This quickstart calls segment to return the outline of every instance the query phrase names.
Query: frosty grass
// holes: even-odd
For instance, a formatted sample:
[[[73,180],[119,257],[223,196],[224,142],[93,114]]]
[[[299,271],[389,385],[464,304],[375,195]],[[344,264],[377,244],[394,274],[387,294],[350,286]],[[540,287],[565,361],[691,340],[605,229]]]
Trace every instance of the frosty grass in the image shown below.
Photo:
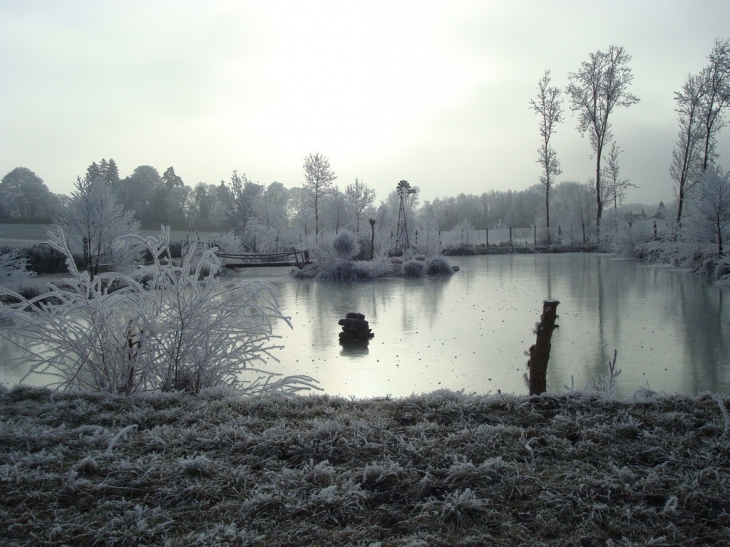
[[[728,545],[730,541],[730,439],[727,396],[647,395],[629,402],[589,393],[539,396],[475,396],[443,391],[400,399],[352,400],[327,396],[285,396],[274,394],[244,399],[224,390],[207,390],[197,396],[176,393],[121,396],[54,392],[21,386],[0,395],[0,545],[262,545],[350,545],[373,546],[522,545],[600,546],[609,545]]]

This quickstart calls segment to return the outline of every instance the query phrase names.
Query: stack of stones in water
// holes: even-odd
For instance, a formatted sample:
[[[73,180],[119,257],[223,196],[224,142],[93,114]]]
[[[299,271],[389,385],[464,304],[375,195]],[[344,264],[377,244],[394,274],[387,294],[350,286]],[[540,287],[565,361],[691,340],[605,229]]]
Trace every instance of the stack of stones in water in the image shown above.
[[[347,313],[346,318],[339,320],[339,323],[342,327],[342,331],[339,335],[341,342],[355,342],[366,341],[374,336],[364,315],[360,313],[352,313]]]

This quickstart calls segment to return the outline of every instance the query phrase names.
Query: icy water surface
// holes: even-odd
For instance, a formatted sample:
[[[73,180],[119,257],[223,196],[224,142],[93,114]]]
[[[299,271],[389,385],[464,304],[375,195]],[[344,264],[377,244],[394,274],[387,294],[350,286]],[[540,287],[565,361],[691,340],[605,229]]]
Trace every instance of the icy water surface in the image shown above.
[[[577,389],[604,372],[606,362],[618,349],[619,393],[625,397],[647,384],[656,391],[696,393],[709,390],[730,393],[730,304],[723,304],[730,294],[686,272],[595,254],[553,254],[549,255],[509,255],[450,258],[461,270],[449,279],[391,279],[353,283],[325,283],[295,280],[280,269],[252,269],[238,275],[241,279],[261,277],[277,286],[283,313],[291,317],[293,329],[281,324],[275,329],[284,348],[276,354],[281,362],[268,361],[265,368],[286,374],[305,374],[316,378],[326,393],[357,397],[402,396],[445,388],[481,393],[493,392],[526,393],[523,376],[526,371],[526,351],[534,341],[533,329],[541,313],[543,299],[559,299],[559,329],[555,331],[548,375],[548,391],[560,392],[573,381]],[[338,320],[351,310],[365,314],[375,335],[366,349],[347,350],[340,346]],[[18,374],[1,365],[14,350],[0,339],[0,382],[13,384]]]
[[[548,374],[548,390],[558,393],[573,382],[577,389],[606,371],[606,362],[617,349],[620,395],[628,396],[648,382],[650,389],[674,392],[730,391],[730,301],[730,294],[686,272],[595,254],[553,254],[549,255],[510,255],[449,258],[461,270],[449,279],[395,279],[342,284],[292,280],[281,276],[266,277],[279,288],[283,312],[292,318],[293,329],[277,328],[285,348],[279,352],[280,364],[270,361],[269,369],[288,374],[306,374],[318,379],[325,392],[347,396],[366,397],[387,395],[400,396],[446,388],[481,393],[494,392],[525,393],[526,350],[534,343],[533,329],[540,316],[544,298],[558,299],[559,329],[555,331]],[[347,350],[340,346],[338,320],[351,310],[364,313],[375,335],[366,350]]]

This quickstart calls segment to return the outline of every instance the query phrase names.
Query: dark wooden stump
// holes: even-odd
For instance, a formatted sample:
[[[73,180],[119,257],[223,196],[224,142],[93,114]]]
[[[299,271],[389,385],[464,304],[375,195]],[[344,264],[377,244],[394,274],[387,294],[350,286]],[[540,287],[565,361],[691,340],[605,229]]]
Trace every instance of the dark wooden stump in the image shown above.
[[[546,375],[550,353],[551,345],[551,338],[553,331],[559,326],[555,324],[557,316],[556,311],[560,301],[554,300],[545,300],[543,303],[543,311],[540,322],[536,326],[535,332],[536,336],[536,344],[530,347],[529,352],[530,357],[528,361],[529,377],[529,395],[538,395],[546,392]]]
[[[352,312],[347,314],[345,319],[340,319],[338,323],[342,326],[342,332],[339,333],[340,342],[343,344],[368,342],[374,335],[369,327],[369,323],[365,319],[365,315],[358,313]]]

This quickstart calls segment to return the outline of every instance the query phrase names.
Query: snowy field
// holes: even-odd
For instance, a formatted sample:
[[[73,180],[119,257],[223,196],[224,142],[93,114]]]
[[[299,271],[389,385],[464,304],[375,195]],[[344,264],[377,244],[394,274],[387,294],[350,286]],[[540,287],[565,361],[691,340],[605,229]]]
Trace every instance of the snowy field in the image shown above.
[[[556,396],[467,396],[444,391],[404,398],[356,401],[328,396],[239,398],[218,391],[196,397],[177,394],[151,394],[126,398],[91,394],[61,394],[27,387],[0,394],[0,517],[3,545],[170,545],[302,546],[307,545],[414,546],[539,545],[581,546],[680,545],[727,545],[730,534],[730,469],[728,396],[647,396],[631,402],[578,393]]]

